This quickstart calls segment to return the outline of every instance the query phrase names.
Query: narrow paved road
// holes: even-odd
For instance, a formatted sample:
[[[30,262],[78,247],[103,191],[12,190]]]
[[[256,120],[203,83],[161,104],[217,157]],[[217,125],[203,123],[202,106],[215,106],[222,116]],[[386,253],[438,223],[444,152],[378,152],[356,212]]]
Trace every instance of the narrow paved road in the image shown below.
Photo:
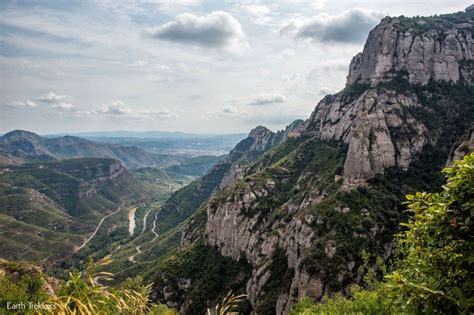
[[[146,230],[146,222],[148,214],[153,210],[149,210],[148,213],[147,211],[143,219],[143,228],[141,234],[143,234]]]
[[[129,258],[127,259],[131,262],[136,263],[135,259],[134,259],[136,255],[140,254],[141,253],[140,246],[137,246],[136,249],[137,253],[135,255],[127,257]]]
[[[123,206],[119,206],[117,210],[103,217],[99,222],[95,230],[90,237],[85,240],[82,245],[81,245],[73,250],[73,254],[77,253],[80,250],[86,246],[94,237],[98,231],[105,220],[106,219],[111,216],[121,211],[122,207]]]
[[[159,212],[159,209],[155,214],[153,223],[153,227],[152,227],[151,231],[155,236],[152,240],[152,242],[156,240],[156,238],[160,235],[155,231],[156,227],[157,216]]]

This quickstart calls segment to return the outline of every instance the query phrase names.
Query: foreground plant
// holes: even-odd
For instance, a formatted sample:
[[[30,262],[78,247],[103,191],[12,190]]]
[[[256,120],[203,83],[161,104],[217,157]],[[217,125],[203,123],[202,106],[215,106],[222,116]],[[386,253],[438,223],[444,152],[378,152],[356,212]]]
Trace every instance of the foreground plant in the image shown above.
[[[449,178],[441,193],[419,193],[407,196],[407,206],[413,215],[406,224],[401,224],[407,229],[399,237],[399,244],[403,258],[400,268],[391,275],[387,276],[392,298],[395,304],[399,305],[403,311],[413,311],[432,314],[437,313],[469,313],[474,311],[474,281],[473,267],[474,259],[473,247],[474,243],[472,238],[474,217],[474,153],[470,153],[461,161],[457,161],[454,166],[443,170]]]
[[[245,294],[237,295],[235,295],[231,292],[229,292],[223,299],[220,303],[213,308],[207,309],[207,314],[210,315],[223,315],[240,314],[234,310],[245,300],[246,296]]]
[[[47,302],[51,305],[51,313],[68,315],[71,314],[112,314],[116,313],[125,314],[154,314],[173,315],[178,313],[162,305],[151,305],[149,298],[151,291],[151,285],[144,285],[143,280],[139,277],[127,280],[124,284],[116,288],[108,287],[101,284],[102,282],[112,280],[113,274],[106,272],[97,272],[97,268],[110,264],[111,262],[110,256],[107,256],[95,264],[91,259],[83,272],[71,272],[69,280],[64,283],[57,295],[51,297]]]

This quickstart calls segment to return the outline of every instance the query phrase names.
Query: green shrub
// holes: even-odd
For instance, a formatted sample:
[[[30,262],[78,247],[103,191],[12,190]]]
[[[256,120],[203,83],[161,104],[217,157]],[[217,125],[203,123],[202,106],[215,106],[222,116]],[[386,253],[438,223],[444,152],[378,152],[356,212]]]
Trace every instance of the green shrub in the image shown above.
[[[474,153],[465,157],[463,161],[457,161],[455,165],[443,171],[448,175],[448,180],[441,193],[417,193],[413,195],[407,195],[409,211],[414,214],[404,226],[407,230],[399,235],[399,244],[403,258],[400,268],[388,277],[388,284],[391,289],[391,296],[398,305],[404,310],[427,314],[440,313],[468,313],[474,311],[474,299],[472,295],[474,287],[473,278],[473,243],[472,236],[474,208]]]

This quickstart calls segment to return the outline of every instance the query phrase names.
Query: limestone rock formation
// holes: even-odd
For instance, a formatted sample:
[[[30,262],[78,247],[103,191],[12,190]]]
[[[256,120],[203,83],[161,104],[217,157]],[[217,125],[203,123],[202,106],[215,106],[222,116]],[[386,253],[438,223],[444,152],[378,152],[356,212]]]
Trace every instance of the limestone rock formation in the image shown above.
[[[383,172],[386,167],[397,166],[406,169],[415,155],[420,152],[424,145],[431,141],[426,127],[414,118],[409,109],[421,106],[416,96],[400,94],[389,90],[382,90],[370,89],[353,99],[348,99],[344,92],[325,98],[320,102],[310,118],[308,132],[314,132],[321,140],[332,140],[341,141],[348,144],[348,150],[343,175],[346,188],[351,188],[365,183],[369,179]],[[396,138],[391,135],[396,131],[398,133]]]
[[[370,32],[362,53],[357,54],[351,62],[347,79],[347,85],[358,83],[368,83],[374,86],[381,81],[389,80],[397,75],[405,77],[410,83],[425,85],[431,80],[453,82],[471,82],[473,74],[474,44],[472,37],[474,27],[471,10],[464,14],[462,18],[455,19],[430,17],[423,18],[409,19],[403,17],[395,18],[385,17],[380,24]]]

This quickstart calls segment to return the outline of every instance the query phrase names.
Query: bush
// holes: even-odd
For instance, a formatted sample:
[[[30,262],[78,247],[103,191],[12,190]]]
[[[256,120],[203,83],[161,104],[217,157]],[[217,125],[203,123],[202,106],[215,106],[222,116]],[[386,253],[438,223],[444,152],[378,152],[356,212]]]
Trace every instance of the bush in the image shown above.
[[[407,195],[408,210],[414,214],[406,224],[401,224],[407,229],[399,237],[399,244],[403,258],[400,268],[387,278],[393,300],[404,310],[420,313],[468,313],[474,311],[473,286],[473,246],[472,235],[474,208],[474,153],[465,157],[463,161],[457,161],[454,166],[443,170],[449,178],[441,193],[417,193],[413,195]]]

